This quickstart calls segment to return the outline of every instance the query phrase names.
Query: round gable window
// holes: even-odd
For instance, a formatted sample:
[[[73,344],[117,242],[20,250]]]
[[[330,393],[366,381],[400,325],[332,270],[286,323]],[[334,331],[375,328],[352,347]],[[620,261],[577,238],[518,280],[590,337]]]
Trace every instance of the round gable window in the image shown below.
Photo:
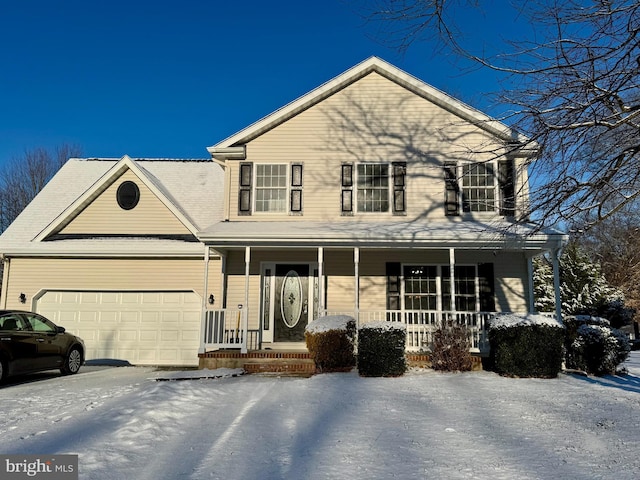
[[[125,181],[118,187],[117,194],[117,198],[118,204],[122,209],[127,210],[131,210],[138,204],[140,196],[140,192],[138,186],[134,182],[130,181]]]

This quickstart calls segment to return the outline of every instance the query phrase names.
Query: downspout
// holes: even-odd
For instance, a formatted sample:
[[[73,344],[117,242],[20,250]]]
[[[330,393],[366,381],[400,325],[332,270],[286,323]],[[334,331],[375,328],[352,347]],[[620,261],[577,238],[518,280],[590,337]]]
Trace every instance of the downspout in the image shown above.
[[[530,256],[527,260],[527,279],[528,285],[527,289],[528,295],[528,313],[535,313],[535,295],[534,290],[533,267],[533,260]]]
[[[359,269],[360,255],[360,251],[359,247],[354,247],[354,266],[355,288],[355,300],[354,298],[355,303],[354,308],[355,306],[355,312],[356,328],[360,327],[359,326],[359,304],[360,300],[359,289]]]

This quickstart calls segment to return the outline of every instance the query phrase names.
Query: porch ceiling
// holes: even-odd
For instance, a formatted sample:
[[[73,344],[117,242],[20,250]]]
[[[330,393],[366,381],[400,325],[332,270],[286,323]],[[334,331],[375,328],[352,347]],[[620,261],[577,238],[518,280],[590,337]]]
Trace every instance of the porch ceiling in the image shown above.
[[[560,248],[568,237],[560,231],[550,229],[538,230],[533,224],[517,224],[501,221],[483,223],[462,221],[428,222],[423,220],[385,223],[353,221],[337,222],[265,221],[244,221],[220,222],[197,234],[200,240],[214,247],[253,246],[276,247],[340,247],[417,248],[440,249],[444,248],[505,250],[528,251],[533,254]]]

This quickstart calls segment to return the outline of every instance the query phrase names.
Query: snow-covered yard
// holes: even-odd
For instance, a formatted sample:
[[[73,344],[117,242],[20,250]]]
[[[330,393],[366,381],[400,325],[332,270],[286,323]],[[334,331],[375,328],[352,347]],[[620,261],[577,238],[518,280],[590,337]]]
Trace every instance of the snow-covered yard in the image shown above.
[[[75,378],[39,374],[37,382],[11,383],[0,390],[0,453],[39,454],[78,453],[81,479],[380,479],[395,478],[437,479],[640,479],[640,352],[632,352],[627,376],[597,378],[567,375],[552,380],[503,378],[488,372],[445,374],[430,371],[412,372],[401,378],[361,378],[355,373],[318,375],[308,379],[247,376],[214,379],[159,382],[155,379],[171,375],[148,368],[85,367]]]

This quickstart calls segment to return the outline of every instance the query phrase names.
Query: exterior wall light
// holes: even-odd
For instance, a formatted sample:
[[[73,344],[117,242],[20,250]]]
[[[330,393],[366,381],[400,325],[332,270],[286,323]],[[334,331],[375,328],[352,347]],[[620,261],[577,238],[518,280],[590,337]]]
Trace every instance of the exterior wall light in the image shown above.
[[[213,294],[210,294],[208,297],[208,303],[211,305],[213,305],[215,301],[215,298]]]
[[[25,304],[27,299],[26,294],[24,293],[20,293],[19,298],[20,303]]]

